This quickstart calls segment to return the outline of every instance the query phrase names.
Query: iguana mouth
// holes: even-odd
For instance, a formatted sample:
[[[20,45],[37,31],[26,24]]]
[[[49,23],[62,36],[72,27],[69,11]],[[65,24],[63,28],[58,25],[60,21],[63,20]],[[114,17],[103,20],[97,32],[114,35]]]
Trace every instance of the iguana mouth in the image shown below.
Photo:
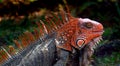
[[[95,32],[104,32],[104,30],[98,30],[100,31],[96,30],[98,31],[92,31]]]
[[[92,40],[91,43],[92,41],[94,45],[93,48],[97,48],[95,47],[103,40],[101,35],[100,37],[98,37]]]
[[[100,37],[99,35],[99,37],[92,39],[88,44],[91,44],[91,42],[93,46],[91,47],[96,48],[99,43],[103,40],[101,35]],[[84,42],[80,45],[77,43],[76,43],[78,47],[82,48],[83,47],[87,44],[85,44],[84,45],[85,41],[84,39],[78,39],[78,41]]]
[[[99,30],[101,31],[93,31],[91,32],[99,33],[103,34],[104,30]]]

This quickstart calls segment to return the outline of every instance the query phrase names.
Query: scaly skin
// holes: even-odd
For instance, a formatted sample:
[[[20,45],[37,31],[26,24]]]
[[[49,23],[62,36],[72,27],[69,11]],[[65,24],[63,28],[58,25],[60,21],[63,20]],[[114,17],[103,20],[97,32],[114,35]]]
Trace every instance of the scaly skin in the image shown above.
[[[73,18],[68,22],[70,23],[65,24],[61,29],[57,31],[58,35],[57,33],[56,43],[57,41],[57,47],[70,51],[74,50],[71,48],[73,47],[79,49],[80,49],[80,48],[83,44],[85,45],[92,41],[94,39],[101,36],[103,33],[103,28],[102,24],[99,23],[95,21],[85,18]]]
[[[68,61],[71,60],[73,62],[76,60],[72,60],[68,58],[70,58],[69,56],[75,52],[73,51],[78,51],[75,49],[78,49],[79,50],[78,53],[80,53],[81,56],[79,56],[79,65],[82,66],[86,66],[90,65],[91,61],[91,59],[90,59],[94,51],[93,48],[95,47],[96,43],[98,43],[101,38],[101,36],[103,33],[103,28],[102,24],[98,23],[97,21],[91,20],[87,18],[74,18],[72,17],[69,22],[64,25],[61,29],[57,31],[57,38],[55,40],[58,48],[60,48],[59,51],[60,51],[59,54],[60,54],[59,57],[60,58],[58,62],[54,65],[57,66],[74,66],[74,63],[72,63]],[[70,53],[66,52],[64,51],[70,51]],[[85,49],[82,51],[79,49]],[[61,65],[62,64],[64,65]]]
[[[18,63],[16,64],[19,66],[28,64],[29,66],[28,62],[34,63],[35,64],[39,62],[40,61],[30,61],[36,59],[40,60],[42,58],[38,58],[36,57],[42,56],[39,52],[41,52],[42,51],[42,53],[48,52],[50,50],[42,50],[44,49],[47,47],[45,46],[50,46],[46,44],[44,45],[43,46],[38,44],[36,40],[40,40],[38,39],[42,36],[39,35],[47,34],[49,37],[49,41],[52,36],[53,35],[54,35],[54,38],[51,39],[53,42],[53,43],[46,42],[48,41],[48,38],[46,38],[42,40],[42,44],[45,43],[49,43],[50,45],[54,43],[56,45],[57,49],[57,51],[56,49],[58,57],[57,59],[56,57],[57,61],[54,65],[55,66],[75,66],[74,63],[75,60],[70,59],[76,56],[73,54],[76,53],[78,54],[79,62],[77,65],[82,66],[88,66],[90,63],[91,62],[90,59],[92,55],[94,50],[92,49],[95,47],[96,43],[98,43],[101,38],[101,36],[103,33],[103,28],[102,24],[99,23],[93,20],[92,20],[85,18],[77,18],[71,17],[68,13],[67,16],[69,17],[65,17],[65,15],[63,12],[61,16],[63,20],[63,21],[62,25],[61,23],[60,24],[61,26],[59,27],[58,23],[56,27],[55,23],[53,23],[55,21],[50,21],[52,20],[51,18],[47,18],[46,21],[51,22],[52,24],[48,26],[54,28],[50,30],[48,30],[48,29],[44,23],[45,22],[40,21],[43,27],[41,28],[39,23],[37,23],[39,29],[41,34],[35,30],[33,34],[29,32],[26,32],[25,35],[23,35],[19,37],[21,41],[22,44],[19,44],[21,43],[15,40],[16,41],[14,41],[19,49],[26,48],[27,52],[23,57],[21,52],[21,55],[18,55],[17,58],[21,57]],[[31,43],[36,44],[35,46],[35,50],[34,48],[30,48],[28,51],[26,47],[30,45]],[[7,59],[9,54],[7,53],[6,52],[6,57],[3,57]],[[10,59],[7,64],[10,64],[12,65]],[[56,15],[56,18],[59,20],[57,21],[61,22],[58,17]],[[38,47],[42,47],[43,49],[38,50]],[[56,32],[54,33],[56,34],[52,34],[53,32],[51,32],[52,30]],[[36,65],[38,66],[42,63],[38,64]],[[43,65],[41,66],[47,66],[45,65],[41,64]],[[38,52],[36,52],[35,53],[36,49]],[[11,53],[14,54],[15,54],[15,52]],[[66,20],[64,19],[69,18]],[[14,57],[13,60],[15,61]],[[3,62],[4,61],[0,62],[3,63]],[[14,64],[15,66],[17,65],[15,64]],[[4,65],[5,66],[6,66],[6,64]],[[46,56],[48,55],[44,55]],[[45,30],[42,30],[43,29]],[[21,45],[23,46],[20,46]],[[55,49],[54,50],[55,52]]]

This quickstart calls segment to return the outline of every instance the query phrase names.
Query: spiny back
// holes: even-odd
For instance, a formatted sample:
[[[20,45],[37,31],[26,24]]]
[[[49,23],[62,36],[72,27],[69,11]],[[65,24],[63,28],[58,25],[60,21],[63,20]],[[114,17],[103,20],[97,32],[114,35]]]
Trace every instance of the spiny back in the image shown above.
[[[0,55],[0,64],[2,64],[8,60],[10,58],[11,58],[17,54],[18,54],[25,50],[26,49],[32,44],[33,47],[35,43],[40,40],[43,42],[44,40],[48,40],[47,39],[46,37],[50,35],[54,32],[61,34],[61,32],[65,32],[67,30],[61,29],[64,27],[65,29],[65,26],[64,25],[68,23],[70,19],[74,18],[70,16],[70,13],[65,13],[65,11],[63,10],[61,10],[60,13],[56,14],[51,12],[49,16],[45,16],[45,20],[41,20],[38,22],[36,22],[37,26],[37,28],[35,28],[33,32],[26,31],[16,39],[13,40],[13,41],[15,45],[11,46],[13,45],[7,46],[1,46]]]

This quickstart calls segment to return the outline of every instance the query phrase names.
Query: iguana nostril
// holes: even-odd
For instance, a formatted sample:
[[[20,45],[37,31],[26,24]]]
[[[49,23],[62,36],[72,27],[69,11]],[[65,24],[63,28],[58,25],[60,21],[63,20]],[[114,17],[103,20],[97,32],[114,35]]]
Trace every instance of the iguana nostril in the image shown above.
[[[97,27],[99,30],[103,30],[103,27],[101,23],[100,24],[99,23]]]

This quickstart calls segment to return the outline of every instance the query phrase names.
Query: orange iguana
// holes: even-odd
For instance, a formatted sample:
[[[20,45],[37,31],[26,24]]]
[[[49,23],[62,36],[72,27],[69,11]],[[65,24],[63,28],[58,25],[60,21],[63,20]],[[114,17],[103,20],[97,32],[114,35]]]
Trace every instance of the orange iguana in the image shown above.
[[[92,56],[94,49],[94,48],[99,42],[102,38],[101,37],[103,33],[103,26],[99,22],[85,18],[76,18],[71,16],[70,13],[64,13],[64,11],[61,11],[59,15],[53,14],[52,12],[52,16],[46,16],[46,18],[44,21],[40,20],[40,22],[36,22],[36,23],[38,26],[38,28],[33,31],[35,32],[26,32],[15,40],[14,41],[15,45],[18,49],[14,50],[16,49],[12,46],[9,46],[8,49],[4,49],[8,47],[4,47],[4,45],[0,51],[0,62],[2,66],[78,66],[76,65],[82,66],[86,66],[90,64],[90,57]],[[73,59],[75,56],[77,60],[73,60]],[[79,54],[76,57],[75,53]],[[73,61],[78,61],[76,62]],[[47,25],[48,24],[50,25]]]

